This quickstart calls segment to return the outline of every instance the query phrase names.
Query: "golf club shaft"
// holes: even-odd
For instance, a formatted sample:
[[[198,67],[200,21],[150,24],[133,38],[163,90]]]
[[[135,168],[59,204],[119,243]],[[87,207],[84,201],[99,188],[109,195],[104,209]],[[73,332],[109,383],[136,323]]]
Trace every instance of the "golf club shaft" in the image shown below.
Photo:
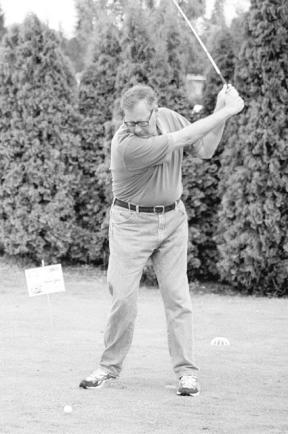
[[[182,16],[190,28],[196,38],[200,44],[202,48],[206,54],[212,65],[224,84],[228,84],[227,83],[220,71],[217,65],[210,54],[206,47],[195,30],[185,14],[179,5],[178,6],[177,0],[172,0],[175,5]]]

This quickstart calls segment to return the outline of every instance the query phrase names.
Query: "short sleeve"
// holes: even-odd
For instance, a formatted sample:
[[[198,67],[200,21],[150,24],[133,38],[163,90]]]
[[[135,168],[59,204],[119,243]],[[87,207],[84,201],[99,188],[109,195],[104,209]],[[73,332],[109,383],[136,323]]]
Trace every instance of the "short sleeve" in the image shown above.
[[[202,138],[197,141],[193,143],[192,147],[190,149],[189,153],[192,157],[197,158],[201,158],[202,160],[201,154],[201,150],[203,146],[203,138]],[[178,129],[179,130],[188,126],[192,124],[185,117],[178,113],[174,111],[170,110],[170,111],[173,115],[175,120],[177,121]]]
[[[168,134],[144,138],[138,137],[134,135],[129,136],[125,139],[125,143],[123,149],[123,155],[124,163],[128,170],[141,169],[162,164],[166,160],[167,154],[171,152],[171,146],[173,142],[172,134],[168,133]]]
[[[187,126],[191,125],[191,124],[185,117],[180,114],[176,112],[172,112],[174,113],[176,118],[179,125],[178,129],[181,129]]]

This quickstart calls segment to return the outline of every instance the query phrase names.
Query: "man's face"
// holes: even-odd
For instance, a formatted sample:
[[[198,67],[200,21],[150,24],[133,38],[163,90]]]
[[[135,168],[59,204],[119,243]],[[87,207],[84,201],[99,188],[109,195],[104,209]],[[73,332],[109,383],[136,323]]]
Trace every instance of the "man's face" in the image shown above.
[[[157,134],[156,120],[157,112],[157,107],[149,105],[146,100],[141,100],[130,110],[125,110],[125,119],[124,121],[128,129],[134,134],[139,137],[149,137]]]

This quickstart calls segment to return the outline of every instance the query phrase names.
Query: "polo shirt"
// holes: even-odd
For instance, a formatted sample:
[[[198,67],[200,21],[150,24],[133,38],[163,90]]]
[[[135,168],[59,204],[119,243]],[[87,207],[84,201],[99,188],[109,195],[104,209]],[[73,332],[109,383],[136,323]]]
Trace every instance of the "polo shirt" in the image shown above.
[[[147,206],[168,205],[180,198],[183,190],[181,168],[183,156],[183,148],[171,150],[174,140],[171,133],[190,125],[190,122],[181,115],[174,111],[167,108],[159,108],[157,115],[157,127],[159,134],[155,136],[144,137],[139,137],[130,132],[123,122],[115,134],[112,140],[111,147],[111,161],[110,168],[112,176],[112,189],[114,197],[133,204],[143,206]]]

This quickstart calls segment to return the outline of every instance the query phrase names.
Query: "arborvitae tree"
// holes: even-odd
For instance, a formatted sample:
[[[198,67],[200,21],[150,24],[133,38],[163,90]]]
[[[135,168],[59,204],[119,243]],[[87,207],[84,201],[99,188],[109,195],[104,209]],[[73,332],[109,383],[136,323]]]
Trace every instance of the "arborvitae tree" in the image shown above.
[[[232,82],[234,76],[236,57],[233,47],[234,38],[232,32],[227,28],[222,29],[215,36],[214,43],[211,51],[213,59],[214,59],[227,83]],[[214,68],[210,65],[210,69],[207,75],[203,91],[203,102],[204,110],[203,114],[208,115],[214,110],[215,104],[215,95],[220,91],[223,84],[220,77],[216,72]]]
[[[103,18],[105,22],[105,17],[109,16],[114,25],[120,27],[123,20],[123,16],[127,7],[129,7],[129,0],[75,0],[76,14],[77,18],[75,32],[75,38],[72,38],[65,48],[65,53],[67,49],[67,54],[71,53],[72,60],[76,67],[76,71],[79,72],[85,68],[87,54],[89,57],[90,47],[92,44],[92,52],[93,50],[95,33],[102,28]],[[74,57],[74,50],[79,46],[78,52],[78,59]]]
[[[192,108],[187,96],[185,86],[185,51],[184,49],[186,40],[183,36],[182,25],[175,13],[175,6],[169,2],[161,2],[159,7],[149,16],[150,30],[149,34],[153,34],[156,41],[154,58],[151,59],[152,69],[149,79],[149,84],[157,90],[159,98],[159,105],[165,106],[176,111],[189,118],[191,115]]]
[[[75,31],[76,37],[83,51],[79,54],[83,56],[84,52],[86,53],[87,48],[89,44],[92,35],[93,35],[95,27],[96,2],[95,0],[94,0],[75,0],[75,4],[77,19]]]
[[[119,95],[127,88],[137,83],[143,83],[152,86],[158,94],[160,105],[168,107],[188,116],[191,110],[185,91],[185,80],[184,53],[185,40],[183,37],[179,21],[175,15],[175,7],[170,3],[162,2],[157,6],[148,10],[141,7],[141,1],[130,3],[130,8],[126,10],[125,20],[123,26],[121,44],[122,48],[121,61],[121,66],[119,65],[116,85]]]
[[[288,219],[288,148],[287,144],[288,134],[287,109],[288,97],[287,85],[288,67],[288,4],[280,0],[252,0],[246,26],[246,39],[240,55],[240,61],[236,68],[235,85],[244,96],[246,101],[246,108],[235,120],[235,129],[223,154],[222,164],[223,168],[220,186],[220,193],[223,197],[219,217],[219,224],[217,242],[221,257],[218,266],[222,279],[237,287],[244,292],[281,295],[287,294],[288,272],[288,237],[287,233]]]
[[[121,56],[121,66],[119,65],[116,83],[116,87],[119,95],[134,84],[138,83],[149,84],[149,77],[152,72],[152,59],[155,58],[155,49],[154,44],[150,35],[149,28],[148,14],[147,10],[142,8],[140,0],[135,0],[126,11],[121,37],[121,45],[122,49]]]
[[[233,36],[233,48],[234,54],[237,59],[239,59],[240,51],[241,51],[241,47],[244,41],[244,34],[246,18],[247,12],[239,11],[238,15],[232,20],[230,27],[230,31]]]
[[[26,255],[36,260],[54,261],[65,256],[72,239],[72,233],[74,222],[73,195],[72,191],[77,181],[73,169],[78,145],[77,136],[73,132],[78,121],[74,108],[76,102],[75,81],[68,60],[63,57],[56,34],[39,21],[35,14],[27,17],[22,26],[15,26],[5,35],[2,45],[0,64],[0,243],[8,255]]]
[[[0,41],[1,41],[3,37],[6,32],[5,23],[5,17],[3,12],[2,9],[1,4],[0,6]]]
[[[197,40],[178,11],[176,7],[171,1],[161,0],[162,5],[170,6],[174,21],[176,20],[178,24],[182,42],[179,48],[178,56],[181,55],[184,66],[185,74],[191,73],[194,74],[203,74],[207,61],[206,56],[201,49]],[[197,27],[197,20],[205,14],[206,4],[206,0],[177,0],[179,5],[189,20],[196,29]]]
[[[220,30],[225,28],[226,26],[224,8],[225,4],[225,0],[215,0],[215,1],[211,16],[211,23],[215,25],[220,27]]]
[[[75,260],[101,263],[103,258],[103,245],[107,237],[107,232],[101,229],[109,205],[106,196],[106,187],[102,182],[102,170],[106,155],[104,147],[105,133],[105,123],[111,120],[115,94],[115,82],[120,53],[119,36],[119,30],[108,17],[103,17],[102,24],[94,35],[94,43],[90,51],[90,59],[82,75],[79,91],[79,109],[83,119],[81,126],[81,148],[79,152],[78,161],[81,177],[75,202],[77,217],[77,239],[70,252],[71,257]],[[97,174],[100,169],[100,175]]]
[[[219,160],[225,141],[226,134],[225,132],[218,149],[213,157],[209,161],[195,159],[187,153],[183,166],[183,178],[184,190],[183,197],[187,207],[190,235],[190,239],[188,259],[188,274],[190,278],[209,279],[214,279],[218,277],[218,272],[216,266],[218,258],[218,254],[215,242],[213,236],[217,226],[217,212],[219,203],[218,190],[220,161]],[[234,71],[234,58],[232,48],[232,36],[227,29],[220,32],[215,40],[211,53],[225,78],[228,80]],[[202,118],[212,113],[215,107],[217,94],[222,89],[222,83],[213,68],[208,75],[204,89],[203,100],[204,108],[200,114]]]
[[[215,46],[215,39],[218,33],[223,31],[227,28],[226,23],[225,16],[224,12],[225,0],[215,0],[215,2],[210,19],[204,18],[204,22],[205,30],[202,35],[203,40],[209,51],[210,52]],[[206,61],[206,73],[210,72],[211,65],[207,58]]]
[[[60,34],[61,48],[63,52],[70,60],[73,66],[75,73],[79,74],[83,71],[85,63],[85,59],[82,50],[82,46],[79,40],[75,37],[68,39],[62,34]]]

